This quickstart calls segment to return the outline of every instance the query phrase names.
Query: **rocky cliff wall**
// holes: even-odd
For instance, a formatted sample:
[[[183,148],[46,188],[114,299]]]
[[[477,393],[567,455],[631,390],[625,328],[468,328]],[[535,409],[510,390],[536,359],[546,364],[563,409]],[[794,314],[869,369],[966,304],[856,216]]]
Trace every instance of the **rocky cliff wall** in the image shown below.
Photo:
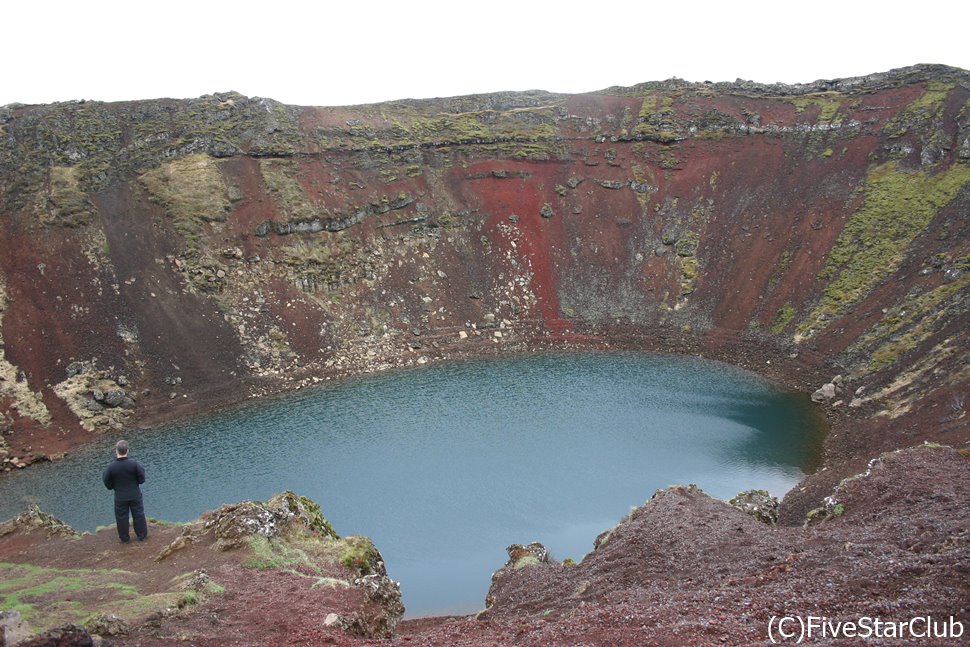
[[[183,415],[339,375],[468,355],[572,344],[610,344],[701,353],[755,368],[809,392],[837,375],[826,401],[836,430],[827,447],[826,465],[843,467],[821,477],[820,493],[874,453],[928,439],[957,445],[970,439],[964,401],[969,380],[967,310],[970,305],[970,72],[939,66],[920,66],[862,78],[800,85],[653,83],[581,95],[511,93],[336,108],[296,107],[230,93],[194,99],[105,104],[88,102],[0,107],[0,418],[10,455],[26,463],[34,453],[55,453],[100,431]]]

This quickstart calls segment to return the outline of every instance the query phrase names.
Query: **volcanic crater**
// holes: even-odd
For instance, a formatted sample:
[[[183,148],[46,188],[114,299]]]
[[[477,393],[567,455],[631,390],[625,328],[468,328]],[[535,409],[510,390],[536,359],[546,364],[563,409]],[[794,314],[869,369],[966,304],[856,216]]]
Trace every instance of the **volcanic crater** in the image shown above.
[[[193,99],[105,103],[87,101],[0,107],[0,457],[7,472],[57,457],[106,433],[167,421],[345,376],[450,359],[564,349],[623,348],[694,354],[738,364],[814,396],[831,423],[818,470],[786,495],[773,526],[687,487],[662,491],[613,529],[578,566],[548,561],[540,548],[510,550],[510,564],[495,575],[486,611],[476,617],[404,622],[375,548],[324,533],[311,502],[250,504],[276,519],[272,533],[219,551],[225,509],[178,531],[159,524],[158,536],[182,545],[164,568],[154,567],[161,545],[128,553],[134,599],[184,590],[170,578],[206,568],[224,583],[165,603],[162,611],[130,604],[116,608],[129,625],[116,644],[351,644],[381,636],[415,644],[736,644],[766,641],[772,614],[816,612],[833,618],[939,616],[968,622],[969,420],[965,411],[970,372],[970,72],[938,65],[921,65],[863,77],[790,85],[664,81],[582,94],[504,93],[333,108],[299,107],[230,92]],[[75,567],[80,581],[123,566],[103,533],[69,540],[38,510],[0,530],[0,558],[10,580],[40,586],[33,578]],[[94,595],[74,617],[34,601],[21,608],[36,630],[105,615]]]

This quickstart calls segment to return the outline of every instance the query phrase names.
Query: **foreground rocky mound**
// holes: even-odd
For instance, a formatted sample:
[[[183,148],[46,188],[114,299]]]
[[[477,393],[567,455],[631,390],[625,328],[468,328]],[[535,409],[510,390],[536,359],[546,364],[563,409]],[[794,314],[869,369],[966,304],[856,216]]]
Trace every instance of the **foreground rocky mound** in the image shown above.
[[[766,643],[771,616],[819,616],[838,623],[867,617],[895,623],[922,616],[970,628],[970,465],[967,454],[946,447],[927,445],[881,455],[861,475],[845,480],[829,494],[827,512],[817,512],[803,527],[777,526],[709,496],[692,486],[664,489],[595,541],[595,549],[578,564],[556,562],[539,543],[511,546],[509,563],[494,574],[485,609],[475,617],[398,621],[403,610],[396,584],[388,580],[379,554],[370,542],[357,536],[338,539],[314,503],[287,492],[265,503],[249,502],[225,506],[184,527],[152,524],[150,542],[120,548],[109,530],[77,538],[57,522],[32,510],[0,529],[1,589],[29,625],[37,629],[72,622],[85,627],[61,627],[51,635],[100,634],[118,645],[286,645],[371,643],[367,636],[397,637],[393,644],[424,645],[732,645]],[[897,644],[898,632],[882,644]],[[940,639],[931,644],[963,644]]]
[[[0,585],[4,609],[11,609],[0,624],[10,637],[3,647],[30,639],[40,644],[62,644],[32,635],[36,629],[57,629],[57,635],[110,637],[114,644],[138,645],[197,644],[299,644],[349,641],[353,637],[384,637],[392,635],[403,613],[398,585],[388,578],[381,555],[367,537],[338,537],[313,501],[286,491],[264,503],[249,501],[227,505],[189,524],[167,524],[151,521],[149,540],[120,546],[113,528],[81,536],[56,519],[33,508],[0,526]]]
[[[967,456],[949,448],[926,446],[890,453],[873,460],[866,473],[843,482],[831,494],[831,506],[840,506],[838,515],[800,527],[771,526],[692,487],[675,487],[660,491],[626,519],[596,539],[596,548],[577,565],[564,565],[544,556],[540,546],[513,547],[509,564],[495,574],[489,594],[489,607],[477,617],[447,622],[414,635],[398,644],[453,645],[737,645],[769,642],[768,626],[771,616],[824,616],[834,622],[870,617],[897,622],[927,615],[944,623],[952,618],[963,623],[965,640],[970,626],[970,461]],[[932,644],[964,644],[960,640],[939,641]],[[891,634],[885,644],[899,644]]]

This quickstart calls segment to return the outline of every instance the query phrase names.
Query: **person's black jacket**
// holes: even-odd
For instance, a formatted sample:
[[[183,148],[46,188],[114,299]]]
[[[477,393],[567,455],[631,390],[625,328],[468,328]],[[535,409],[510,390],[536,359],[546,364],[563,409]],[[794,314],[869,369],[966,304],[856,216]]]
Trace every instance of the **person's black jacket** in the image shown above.
[[[115,492],[115,499],[119,501],[128,501],[140,499],[141,495],[139,485],[145,482],[145,471],[142,465],[135,460],[127,457],[115,459],[104,471],[103,480],[106,488]]]

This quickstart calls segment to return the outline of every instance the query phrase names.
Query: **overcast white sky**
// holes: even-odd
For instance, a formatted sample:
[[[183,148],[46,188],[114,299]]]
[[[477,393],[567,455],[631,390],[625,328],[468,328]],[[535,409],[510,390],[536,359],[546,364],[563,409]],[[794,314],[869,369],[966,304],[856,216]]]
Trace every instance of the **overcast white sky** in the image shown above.
[[[867,74],[918,63],[942,63],[970,70],[970,49],[966,37],[970,6],[966,0],[921,0],[917,2],[832,0],[794,2],[649,0],[588,2],[531,0],[472,2],[459,0],[333,1],[111,0],[21,0],[2,7],[0,104],[49,102],[75,99],[116,100],[198,96],[230,90],[302,105],[339,105],[507,90],[541,89],[562,92],[579,92],[674,77],[695,81],[729,81],[740,78],[764,82],[799,82]]]

